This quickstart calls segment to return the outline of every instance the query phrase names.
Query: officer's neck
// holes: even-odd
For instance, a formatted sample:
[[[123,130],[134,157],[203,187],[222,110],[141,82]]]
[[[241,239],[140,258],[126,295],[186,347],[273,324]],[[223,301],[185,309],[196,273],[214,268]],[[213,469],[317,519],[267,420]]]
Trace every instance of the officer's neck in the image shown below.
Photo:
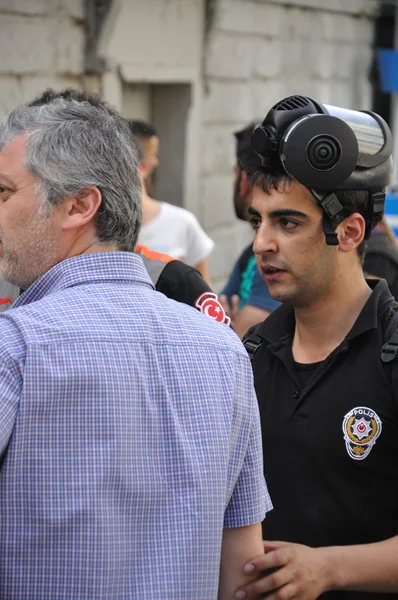
[[[325,359],[334,349],[338,347],[352,328],[366,302],[371,294],[371,290],[365,281],[361,268],[339,274],[327,292],[308,305],[295,308],[296,325],[292,348],[294,358],[297,362],[306,363],[314,363]]]

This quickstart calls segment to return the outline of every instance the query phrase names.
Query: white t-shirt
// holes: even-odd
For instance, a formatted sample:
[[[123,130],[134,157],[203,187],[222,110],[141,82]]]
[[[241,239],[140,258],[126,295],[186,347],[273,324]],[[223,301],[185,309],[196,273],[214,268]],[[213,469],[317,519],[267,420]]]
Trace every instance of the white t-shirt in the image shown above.
[[[187,210],[168,203],[162,202],[158,215],[146,225],[142,226],[139,236],[138,242],[148,247],[152,250],[164,253],[179,259],[191,266],[194,266],[204,259],[208,257],[214,246],[213,240],[206,234],[193,214]]]

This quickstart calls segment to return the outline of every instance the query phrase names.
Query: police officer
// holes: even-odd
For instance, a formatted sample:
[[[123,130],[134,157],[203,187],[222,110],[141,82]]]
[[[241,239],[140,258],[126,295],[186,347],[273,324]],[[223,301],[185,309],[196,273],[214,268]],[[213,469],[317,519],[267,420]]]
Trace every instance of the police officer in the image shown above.
[[[248,573],[257,571],[261,577],[256,583],[236,591],[236,599],[259,598],[312,600],[325,593],[336,600],[379,598],[398,592],[398,392],[393,383],[394,361],[385,364],[381,359],[389,319],[393,318],[393,299],[384,280],[365,280],[362,269],[365,241],[383,215],[384,189],[389,180],[391,168],[391,135],[386,124],[377,115],[324,106],[309,98],[297,96],[284,99],[275,106],[253,133],[253,144],[263,163],[254,180],[254,190],[250,214],[255,234],[254,249],[258,264],[272,297],[284,304],[246,336],[246,346],[251,357],[261,416],[265,472],[274,506],[263,524],[264,554],[244,566]]]
[[[279,304],[271,297],[258,269],[252,247],[252,241],[243,250],[236,261],[226,284],[221,293],[220,300],[225,310],[230,314],[233,328],[238,336],[242,338],[248,329],[257,323],[264,320]],[[233,200],[236,217],[244,222],[249,220],[248,209],[250,205],[252,192],[251,174],[261,166],[261,160],[251,145],[251,136],[256,123],[252,123],[243,129],[234,133],[236,145],[236,163],[234,169],[235,174]]]
[[[147,271],[157,291],[176,301],[184,303],[192,306],[207,316],[221,323],[230,325],[230,318],[226,313],[216,294],[196,269],[177,259],[168,255],[154,251],[141,244],[137,244],[134,251],[141,256]]]

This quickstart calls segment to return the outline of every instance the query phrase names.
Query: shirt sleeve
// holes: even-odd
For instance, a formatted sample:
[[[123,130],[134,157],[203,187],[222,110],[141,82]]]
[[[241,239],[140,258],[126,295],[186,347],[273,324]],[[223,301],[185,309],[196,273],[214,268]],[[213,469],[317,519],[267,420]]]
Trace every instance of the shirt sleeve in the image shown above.
[[[275,310],[280,304],[280,303],[272,298],[258,268],[256,266],[251,288],[250,292],[245,304],[269,311]]]
[[[160,276],[156,285],[156,289],[164,294],[168,297],[180,302],[196,307],[196,303],[200,296],[207,292],[212,292],[211,288],[206,282],[198,271],[182,262],[176,260],[166,264]]]
[[[263,461],[260,419],[258,404],[254,390],[251,365],[247,356],[241,356],[235,370],[236,384],[235,403],[229,470],[229,494],[224,519],[224,528],[232,528],[248,526],[262,521],[268,511],[272,510],[272,505],[263,474]]]
[[[184,258],[184,262],[191,266],[196,266],[201,261],[207,258],[213,249],[214,247],[214,242],[205,232],[200,225],[195,216],[191,213],[189,213],[189,218],[187,222],[187,234],[186,255]]]

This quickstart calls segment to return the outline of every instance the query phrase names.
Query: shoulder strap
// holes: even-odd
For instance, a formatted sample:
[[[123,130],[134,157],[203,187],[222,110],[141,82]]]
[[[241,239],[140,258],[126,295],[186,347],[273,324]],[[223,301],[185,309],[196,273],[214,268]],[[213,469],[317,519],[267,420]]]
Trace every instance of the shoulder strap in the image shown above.
[[[398,302],[394,301],[388,304],[383,316],[384,324],[384,343],[381,350],[381,358],[383,362],[388,363],[395,359],[398,355]]]
[[[398,304],[395,300],[389,303],[385,312],[384,321],[385,325],[384,334],[384,343],[381,349],[381,360],[385,363],[389,363],[392,361],[391,375],[395,401],[398,403],[398,362],[397,358],[398,354]]]
[[[250,328],[244,337],[242,341],[251,361],[252,361],[258,349],[265,340],[265,338],[258,332],[261,328],[262,322]]]

